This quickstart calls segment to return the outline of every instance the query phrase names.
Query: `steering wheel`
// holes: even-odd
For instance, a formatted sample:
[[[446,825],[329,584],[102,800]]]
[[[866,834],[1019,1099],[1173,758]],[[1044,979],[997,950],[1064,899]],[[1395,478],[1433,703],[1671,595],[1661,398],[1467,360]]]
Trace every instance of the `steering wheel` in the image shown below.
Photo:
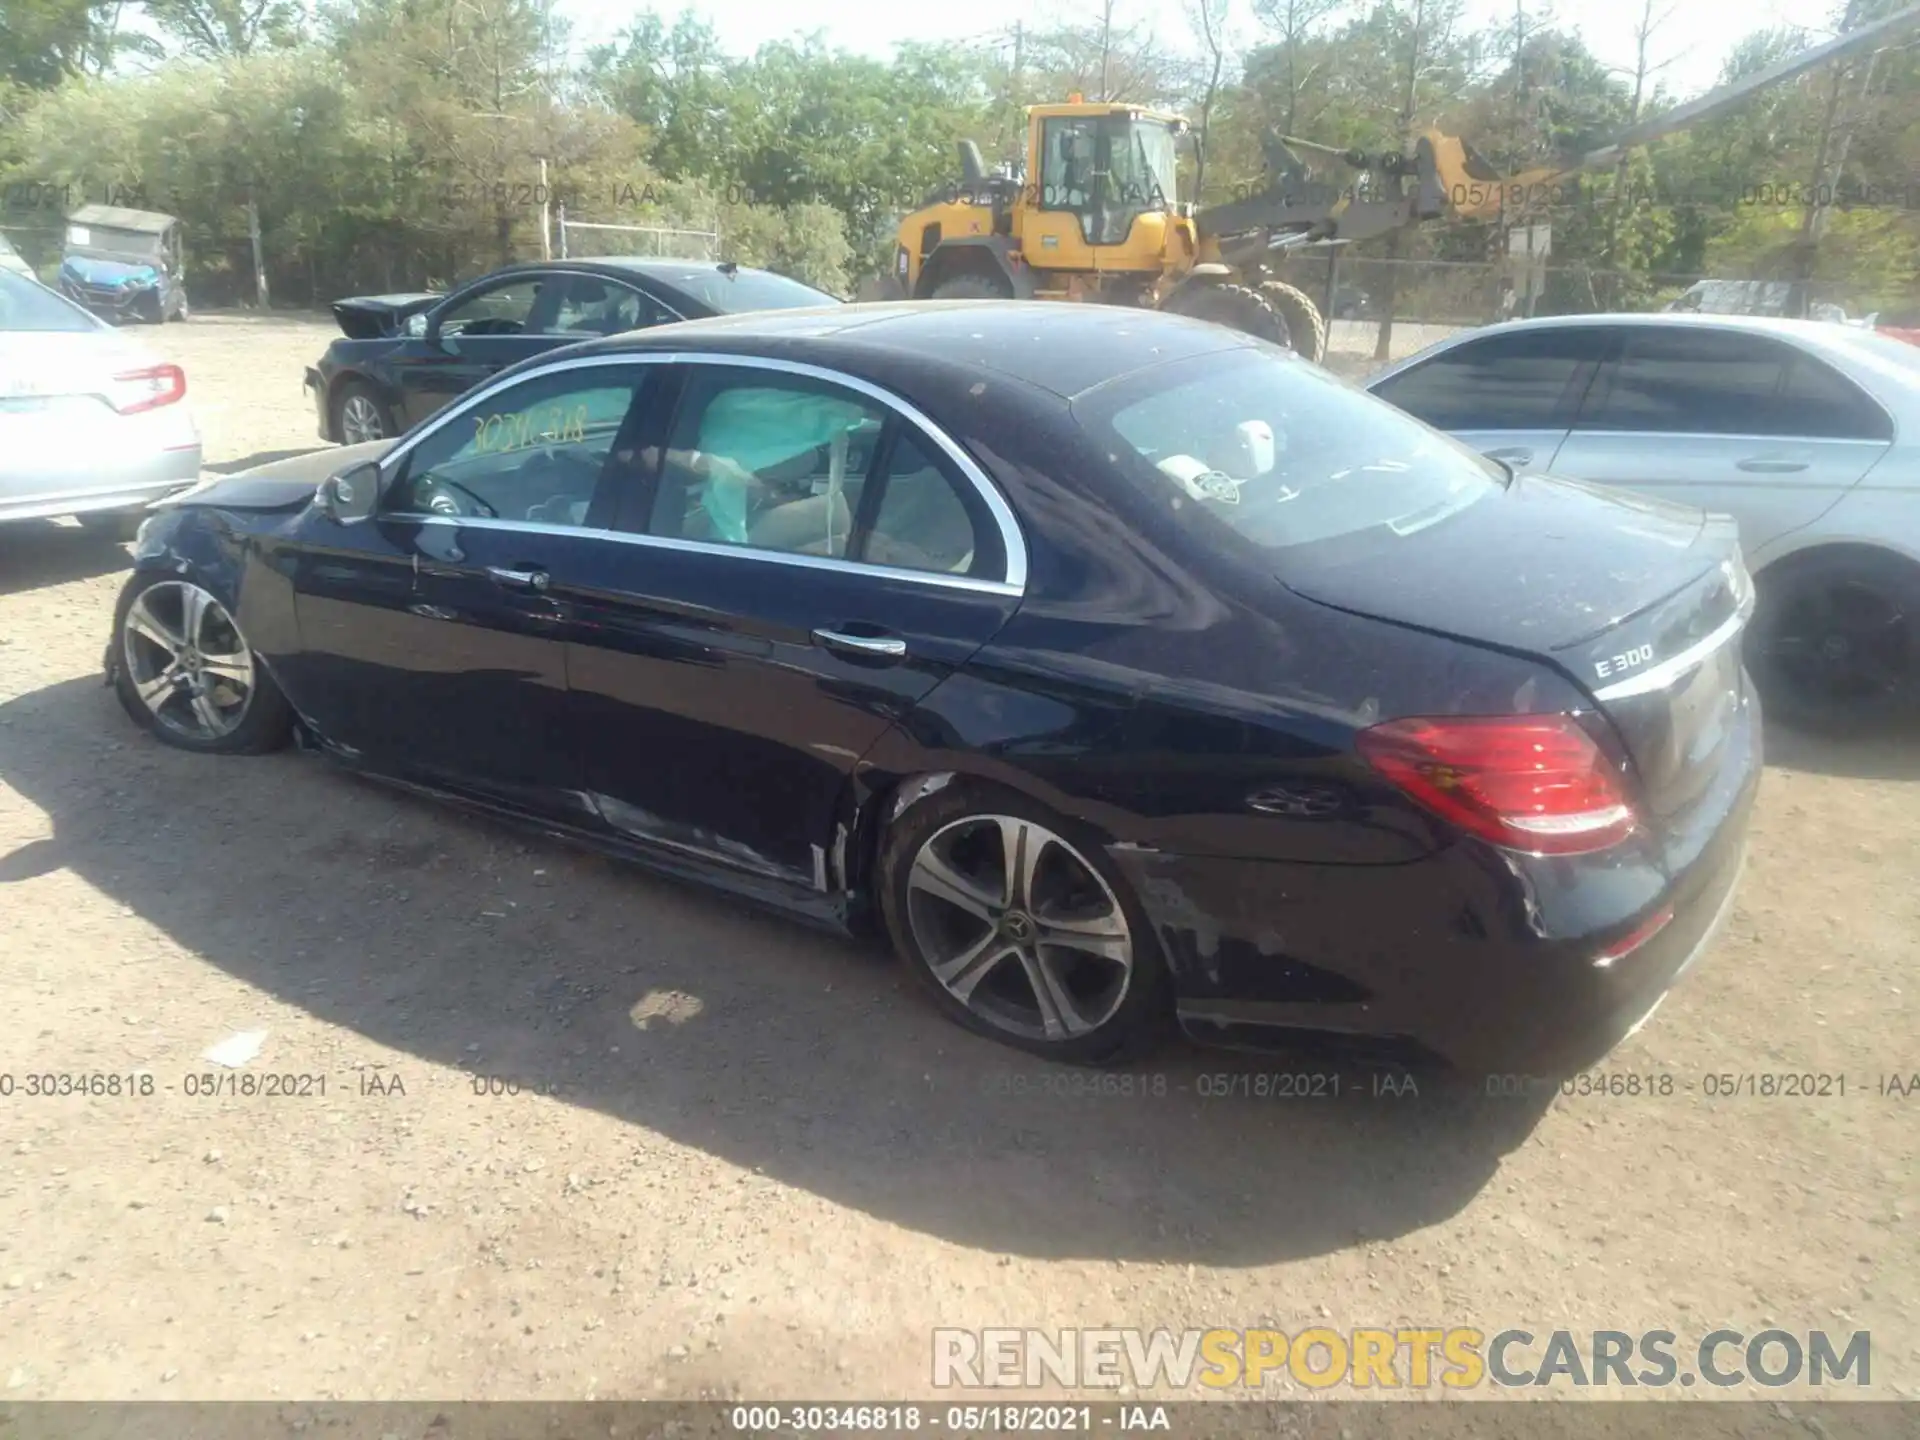
[[[458,482],[436,475],[426,478],[424,487],[416,492],[418,502],[428,513],[471,517],[498,518],[498,513],[492,505],[476,493]]]

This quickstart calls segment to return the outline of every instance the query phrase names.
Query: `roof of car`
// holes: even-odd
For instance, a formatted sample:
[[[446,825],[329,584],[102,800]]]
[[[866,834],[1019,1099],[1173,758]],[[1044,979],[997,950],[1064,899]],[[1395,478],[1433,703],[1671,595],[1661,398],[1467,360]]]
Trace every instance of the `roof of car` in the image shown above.
[[[162,213],[100,204],[88,204],[77,208],[68,218],[68,222],[141,233],[160,233],[176,223],[176,217]]]
[[[826,355],[881,357],[887,352],[910,354],[920,363],[996,372],[1068,399],[1115,378],[1150,365],[1257,345],[1252,338],[1224,327],[1161,312],[1116,306],[990,300],[855,303],[830,307],[753,311],[638,331],[594,343],[595,350],[672,349],[751,352],[764,345],[805,346]]]

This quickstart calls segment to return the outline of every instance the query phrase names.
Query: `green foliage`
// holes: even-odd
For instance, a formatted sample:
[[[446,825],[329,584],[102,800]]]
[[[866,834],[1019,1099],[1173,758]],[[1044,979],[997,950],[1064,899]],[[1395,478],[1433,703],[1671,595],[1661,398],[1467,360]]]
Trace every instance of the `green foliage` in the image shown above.
[[[324,300],[354,290],[448,283],[540,249],[541,200],[577,219],[719,232],[724,258],[770,266],[843,294],[888,265],[898,218],[958,175],[955,142],[974,137],[991,162],[1020,160],[1026,104],[1100,94],[1199,114],[1213,70],[1169,51],[1125,4],[1107,33],[1083,12],[1027,27],[1019,44],[907,45],[885,60],[834,49],[815,36],[773,40],[746,57],[725,52],[712,25],[692,11],[640,13],[617,39],[573,60],[551,0],[320,0],[303,38],[300,0],[144,0],[142,24],[120,24],[112,0],[0,0],[0,183],[39,180],[81,199],[143,200],[186,220],[193,265],[209,301],[251,295],[250,214],[256,214],[275,298]],[[1584,176],[1571,202],[1525,218],[1551,220],[1559,304],[1653,305],[1689,274],[1764,274],[1800,264],[1808,211],[1797,199],[1821,174],[1869,200],[1824,214],[1813,276],[1856,310],[1911,295],[1920,273],[1920,47],[1905,46],[1845,73],[1819,72],[1751,99],[1736,112],[1632,154],[1623,171]],[[1264,182],[1263,136],[1280,131],[1378,154],[1430,125],[1467,137],[1500,168],[1522,168],[1603,143],[1629,121],[1635,88],[1563,29],[1542,23],[1514,59],[1503,27],[1471,32],[1460,0],[1252,0],[1255,45],[1227,53],[1208,117],[1206,203],[1246,194]],[[1475,265],[1446,273],[1450,306],[1476,304],[1507,233],[1500,223],[1438,222],[1362,249]],[[1735,49],[1727,77],[1749,73],[1806,43],[1795,31],[1758,31]],[[165,64],[134,74],[128,57],[165,51]],[[1346,185],[1352,172],[1315,158],[1320,178]],[[8,226],[44,227],[47,216],[1,216]],[[1642,115],[1674,103],[1653,88]]]

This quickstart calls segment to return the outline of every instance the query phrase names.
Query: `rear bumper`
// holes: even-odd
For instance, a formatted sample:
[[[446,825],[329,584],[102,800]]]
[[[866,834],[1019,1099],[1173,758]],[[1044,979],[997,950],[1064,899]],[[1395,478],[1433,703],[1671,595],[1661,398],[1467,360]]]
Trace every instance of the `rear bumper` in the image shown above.
[[[203,453],[197,440],[189,446],[133,457],[104,458],[97,463],[58,472],[16,468],[11,457],[0,456],[0,522],[28,520],[134,508],[145,505],[199,482]]]
[[[1122,848],[1112,852],[1143,903],[1174,975],[1177,1014],[1184,1032],[1200,1043],[1257,1049],[1287,1048],[1327,1034],[1408,1060],[1440,1060],[1467,1076],[1563,1076],[1594,1064],[1640,1025],[1711,946],[1734,903],[1761,766],[1758,707],[1749,699],[1710,794],[1685,833],[1664,846],[1588,857],[1523,857],[1465,841],[1408,865],[1311,865],[1185,857]],[[1669,908],[1673,917],[1643,944],[1608,962],[1605,954]]]

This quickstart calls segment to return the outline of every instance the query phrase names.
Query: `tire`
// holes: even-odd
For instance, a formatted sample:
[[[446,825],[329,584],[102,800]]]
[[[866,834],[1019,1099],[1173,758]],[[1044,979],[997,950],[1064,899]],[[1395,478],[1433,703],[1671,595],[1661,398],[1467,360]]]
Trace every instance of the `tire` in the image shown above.
[[[1319,309],[1303,290],[1281,281],[1265,281],[1259,288],[1262,295],[1285,322],[1291,347],[1304,358],[1317,362],[1324,357],[1327,341],[1326,324]]]
[[[162,741],[179,749],[211,754],[259,754],[282,748],[292,737],[292,710],[220,600],[190,578],[168,573],[135,574],[124,588],[115,610],[111,655],[114,688],[127,714]],[[189,632],[188,602],[203,604],[188,666],[179,667],[180,651],[164,648],[156,636],[168,633],[176,642]],[[161,678],[161,670],[178,671],[182,678],[152,703],[142,695],[147,682]],[[211,661],[225,667],[216,672],[202,663]],[[219,723],[208,723],[209,709]]]
[[[331,410],[334,434],[343,445],[396,436],[400,432],[390,408],[371,386],[360,380],[348,380],[341,384],[334,395]],[[378,427],[369,431],[368,426]]]
[[[112,539],[116,543],[132,542],[146,515],[145,509],[84,512],[75,517],[84,530]]]
[[[1745,642],[1745,659],[1770,716],[1806,730],[1832,735],[1864,734],[1909,719],[1920,707],[1920,568],[1902,558],[1868,550],[1836,549],[1793,558],[1758,577],[1756,611]]]
[[[1170,312],[1216,323],[1290,349],[1288,322],[1259,291],[1237,284],[1203,283],[1188,285],[1172,295],[1164,308]]]
[[[956,781],[910,809],[891,826],[881,845],[878,870],[882,915],[892,944],[907,968],[945,1014],[970,1030],[1051,1060],[1080,1065],[1112,1065],[1146,1054],[1166,1031],[1171,1014],[1165,965],[1150,924],[1097,839],[1080,826],[1007,789]],[[1034,892],[1012,907],[981,902],[996,884],[1003,901],[1008,847],[1019,853],[1021,834],[1029,857]],[[1091,950],[1039,942],[1042,935],[1066,935],[1058,919],[1069,910]],[[935,967],[960,958],[960,971],[943,982]],[[1055,996],[1052,1021],[1039,998],[1043,987]],[[965,965],[963,956],[996,954],[983,965]],[[971,896],[964,906],[947,897]]]
[[[973,272],[960,272],[939,282],[929,293],[928,298],[938,300],[1012,299],[1011,289],[1003,282],[993,277]]]

